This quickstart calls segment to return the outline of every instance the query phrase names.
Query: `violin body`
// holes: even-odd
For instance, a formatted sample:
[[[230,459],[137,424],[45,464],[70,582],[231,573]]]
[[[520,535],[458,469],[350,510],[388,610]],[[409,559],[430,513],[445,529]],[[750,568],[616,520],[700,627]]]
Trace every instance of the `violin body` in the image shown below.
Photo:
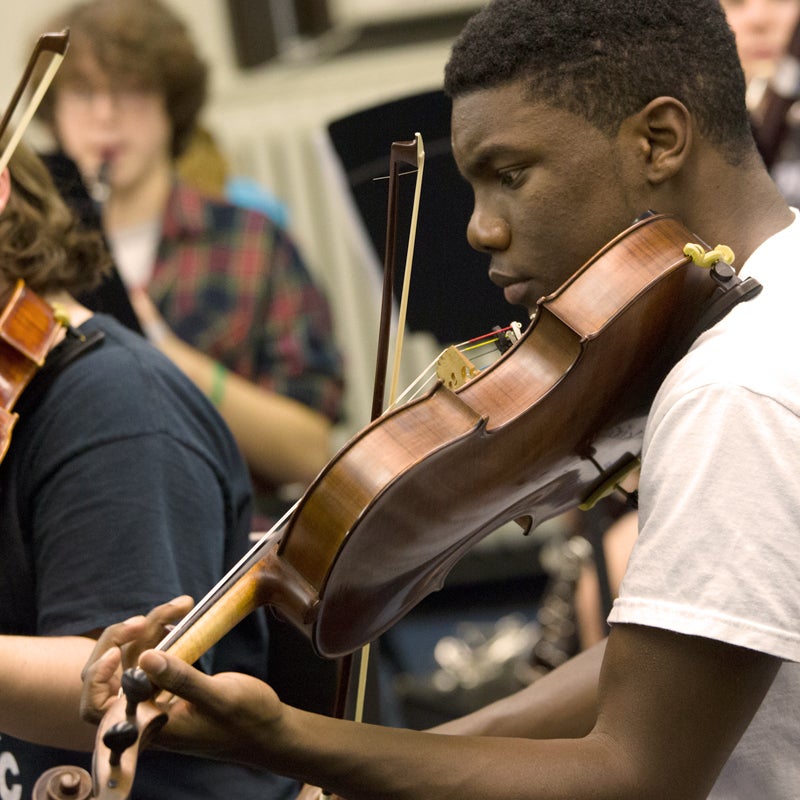
[[[50,305],[29,289],[20,279],[2,300],[0,315],[0,462],[7,451],[17,416],[13,411],[14,405],[39,368],[44,364],[45,357],[55,342],[61,327]]]
[[[637,461],[648,411],[660,382],[689,345],[681,335],[692,327],[716,288],[708,273],[683,254],[683,246],[695,237],[672,217],[650,216],[615,238],[554,294],[543,299],[525,335],[498,361],[456,392],[439,383],[427,396],[383,415],[350,441],[318,476],[299,503],[279,546],[279,556],[293,566],[305,585],[308,602],[280,610],[308,634],[318,654],[328,657],[344,656],[380,635],[431,592],[440,588],[452,566],[476,543],[507,521],[528,518],[528,528],[585,501],[612,474]]]

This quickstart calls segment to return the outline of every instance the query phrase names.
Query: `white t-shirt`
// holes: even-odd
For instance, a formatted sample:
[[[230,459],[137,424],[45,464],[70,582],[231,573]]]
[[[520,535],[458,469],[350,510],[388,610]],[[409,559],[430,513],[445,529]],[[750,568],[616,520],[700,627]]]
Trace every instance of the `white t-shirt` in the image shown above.
[[[152,276],[161,232],[161,220],[157,218],[136,226],[107,234],[107,236],[117,269],[127,289],[147,286]]]
[[[640,533],[609,622],[640,624],[724,641],[787,659],[758,712],[727,764],[709,797],[776,800],[800,797],[800,635],[800,354],[797,350],[800,289],[800,218],[761,245],[746,263],[741,274],[754,276],[764,287],[760,296],[735,307],[721,322],[702,335],[669,375],[656,396],[645,432],[640,490]]]

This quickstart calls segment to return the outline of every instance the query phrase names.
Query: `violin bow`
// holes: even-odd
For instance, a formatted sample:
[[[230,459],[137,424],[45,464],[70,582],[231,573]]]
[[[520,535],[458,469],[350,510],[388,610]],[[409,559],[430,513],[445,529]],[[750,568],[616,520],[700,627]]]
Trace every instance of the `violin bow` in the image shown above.
[[[393,302],[394,279],[396,267],[397,213],[400,170],[402,164],[412,166],[417,172],[411,222],[401,297],[400,299],[392,378],[390,405],[394,402],[405,324],[418,216],[418,212],[425,155],[422,137],[417,131],[414,141],[392,142],[390,153],[386,237],[380,319],[371,420],[375,420],[383,413]]]
[[[69,29],[56,33],[47,33],[40,36],[29,59],[28,64],[0,123],[0,138],[4,134],[10,123],[11,119],[30,80],[39,58],[45,53],[50,53],[52,58],[47,68],[4,151],[0,156],[0,174],[7,165],[43,98],[63,60],[69,45]]]
[[[416,170],[416,178],[412,211],[395,340],[388,405],[393,405],[396,399],[397,386],[407,312],[409,291],[425,157],[424,144],[420,133],[416,131],[414,140],[393,142],[390,151],[386,236],[380,320],[371,418],[372,422],[383,414],[388,368],[389,343],[393,305],[393,293],[396,268],[397,212],[400,174],[402,165],[410,166]],[[363,720],[370,647],[369,643],[361,647],[353,719],[358,722]],[[334,714],[339,718],[344,718],[346,713],[349,685],[354,667],[354,655],[343,657]]]

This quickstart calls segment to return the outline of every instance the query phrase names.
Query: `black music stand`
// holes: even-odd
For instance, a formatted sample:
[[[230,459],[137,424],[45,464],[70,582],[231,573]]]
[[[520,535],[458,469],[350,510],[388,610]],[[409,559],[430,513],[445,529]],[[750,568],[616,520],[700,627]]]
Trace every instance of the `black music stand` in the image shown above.
[[[489,331],[496,325],[506,326],[511,320],[527,322],[526,309],[507,305],[500,288],[491,283],[487,275],[488,257],[472,249],[466,239],[466,230],[472,209],[472,192],[457,170],[450,146],[450,101],[440,89],[399,99],[358,112],[328,124],[329,137],[347,178],[347,183],[376,253],[376,263],[382,265],[385,245],[387,195],[387,182],[374,178],[387,175],[390,145],[394,141],[412,141],[417,131],[422,135],[426,153],[407,320],[409,330],[430,332],[444,345],[463,341]],[[400,292],[409,225],[402,216],[403,210],[410,217],[415,179],[410,175],[408,180],[401,180],[397,247],[398,259],[396,297]]]

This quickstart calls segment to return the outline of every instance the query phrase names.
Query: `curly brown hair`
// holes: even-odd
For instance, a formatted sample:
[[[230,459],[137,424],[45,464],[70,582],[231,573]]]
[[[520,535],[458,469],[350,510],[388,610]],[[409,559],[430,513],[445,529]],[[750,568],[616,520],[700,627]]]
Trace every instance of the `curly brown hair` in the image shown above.
[[[22,278],[32,290],[41,294],[62,290],[76,295],[95,287],[110,268],[111,260],[100,233],[80,228],[77,220],[61,198],[45,165],[31,149],[21,143],[17,147],[9,163],[11,190],[7,205],[0,215],[0,274],[10,283]],[[7,133],[0,142],[0,149],[4,148],[10,137]]]
[[[195,128],[199,113],[206,100],[208,84],[208,68],[197,52],[185,24],[158,0],[91,0],[77,4],[48,22],[47,30],[70,29],[69,48],[65,59],[38,111],[39,118],[54,132],[54,111],[55,99],[60,88],[84,84],[83,66],[88,58],[93,59],[114,85],[158,92],[163,95],[172,127],[172,156],[177,157],[183,153]]]

